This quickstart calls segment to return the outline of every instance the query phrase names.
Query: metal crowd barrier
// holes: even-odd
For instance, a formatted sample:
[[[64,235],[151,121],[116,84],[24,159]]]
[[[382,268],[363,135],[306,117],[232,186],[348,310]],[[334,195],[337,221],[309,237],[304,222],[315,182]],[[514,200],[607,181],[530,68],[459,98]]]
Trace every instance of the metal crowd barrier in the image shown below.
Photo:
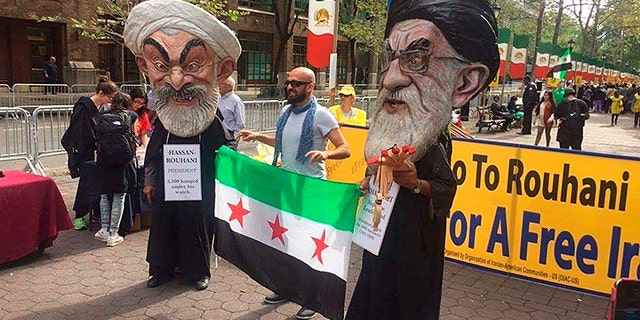
[[[31,129],[29,121],[30,117],[29,112],[22,108],[8,107],[2,107],[0,110],[0,130],[3,134],[0,134],[0,161],[7,161],[24,160],[31,171],[36,172],[35,162],[32,156],[31,143]]]
[[[143,93],[147,93],[150,89],[150,86],[146,84],[122,84],[120,87],[120,91],[128,94],[132,89],[137,88],[141,88],[143,92]]]
[[[33,150],[32,157],[36,163],[36,167],[40,174],[45,175],[43,166],[41,160],[42,158],[66,153],[60,142],[63,135],[70,123],[71,114],[73,109],[73,105],[67,105],[63,106],[44,106],[38,107],[30,118],[32,136],[33,138]]]
[[[23,108],[13,107],[0,107],[0,161],[25,160],[30,171],[38,174],[45,175],[45,169],[41,160],[46,157],[66,154],[60,142],[63,135],[69,125],[74,104],[70,103],[65,105],[42,105],[35,107],[32,114]],[[277,121],[281,113],[282,107],[287,101],[271,100],[263,101],[245,101],[245,123],[248,130],[259,132],[273,132],[276,128]],[[357,106],[369,111],[375,102],[375,97],[359,97]],[[88,94],[79,87],[74,87],[71,94]]]
[[[13,106],[12,97],[12,93],[11,89],[8,85],[4,84],[0,84],[0,107],[9,107]]]
[[[70,87],[65,84],[15,84],[12,88],[12,106],[24,108],[26,110],[32,112],[39,106],[48,105],[65,105],[72,104],[71,100]]]

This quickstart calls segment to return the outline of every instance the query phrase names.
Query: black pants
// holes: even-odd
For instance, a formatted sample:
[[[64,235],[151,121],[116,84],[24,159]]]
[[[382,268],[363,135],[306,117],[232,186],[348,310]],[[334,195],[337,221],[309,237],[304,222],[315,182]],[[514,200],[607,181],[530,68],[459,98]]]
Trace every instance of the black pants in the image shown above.
[[[523,111],[524,112],[522,128],[522,133],[526,133],[529,134],[531,133],[532,119],[532,114],[534,106],[524,106]]]
[[[583,138],[582,136],[573,137],[567,141],[559,142],[560,144],[560,148],[565,149],[582,150],[581,145]]]
[[[634,127],[638,127],[636,126],[640,125],[640,112],[634,112]]]

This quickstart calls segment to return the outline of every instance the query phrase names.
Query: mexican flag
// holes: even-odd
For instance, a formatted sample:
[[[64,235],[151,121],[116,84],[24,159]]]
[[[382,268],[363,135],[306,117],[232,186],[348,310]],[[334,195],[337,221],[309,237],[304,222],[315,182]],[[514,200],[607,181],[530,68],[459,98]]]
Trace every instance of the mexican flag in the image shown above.
[[[524,78],[526,71],[527,49],[529,45],[529,35],[514,35],[511,57],[510,74],[513,79],[520,79]]]
[[[511,30],[507,28],[500,28],[498,35],[498,47],[500,58],[499,73],[497,74],[501,77],[505,76],[506,69],[506,65],[508,50],[511,43]]]
[[[333,50],[333,45],[335,17],[335,1],[331,0],[309,0],[307,43],[307,60],[313,67],[318,68],[329,67],[330,63],[330,55]]]
[[[357,185],[333,182],[300,175],[251,159],[222,146],[216,157],[215,212],[217,231],[214,244],[216,253],[233,264],[263,286],[296,303],[318,312],[330,319],[343,319],[346,285],[352,235],[360,192]]]
[[[572,66],[571,59],[571,54],[570,49],[567,48],[558,59],[556,64],[549,71],[547,75],[548,78],[553,78],[562,80],[566,78],[567,70],[571,70]]]

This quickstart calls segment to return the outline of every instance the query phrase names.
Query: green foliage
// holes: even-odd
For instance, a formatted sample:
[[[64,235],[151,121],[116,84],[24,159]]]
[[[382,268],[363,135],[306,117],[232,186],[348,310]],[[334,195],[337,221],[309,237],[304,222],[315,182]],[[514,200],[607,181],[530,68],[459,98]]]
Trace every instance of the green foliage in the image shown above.
[[[356,1],[357,15],[350,20],[352,21],[340,25],[339,32],[346,37],[354,40],[363,45],[368,49],[377,54],[383,50],[384,36],[384,31],[386,23],[386,11],[387,0],[360,0]]]
[[[122,34],[126,20],[132,8],[143,0],[96,0],[96,16],[90,17],[81,17],[70,7],[62,0],[58,0],[62,6],[66,8],[71,14],[69,18],[64,18],[60,16],[49,16],[43,17],[37,16],[33,13],[29,14],[29,18],[41,21],[47,21],[67,23],[73,29],[77,30],[81,36],[95,40],[100,39],[108,39],[123,45],[123,38]],[[239,16],[248,14],[248,12],[242,12],[235,10],[226,10],[227,0],[184,0],[202,8],[218,18],[226,18],[232,21],[237,21]]]

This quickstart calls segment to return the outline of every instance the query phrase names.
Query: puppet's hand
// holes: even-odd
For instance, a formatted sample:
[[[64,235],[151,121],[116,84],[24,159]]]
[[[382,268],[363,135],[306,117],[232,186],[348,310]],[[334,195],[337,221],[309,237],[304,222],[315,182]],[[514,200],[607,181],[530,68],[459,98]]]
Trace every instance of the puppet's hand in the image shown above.
[[[365,195],[367,192],[369,188],[370,176],[367,176],[359,182],[359,188],[361,192],[361,195]]]
[[[143,189],[143,191],[147,198],[150,204],[151,202],[152,204],[152,200],[155,195],[155,187],[153,186],[145,186]]]

